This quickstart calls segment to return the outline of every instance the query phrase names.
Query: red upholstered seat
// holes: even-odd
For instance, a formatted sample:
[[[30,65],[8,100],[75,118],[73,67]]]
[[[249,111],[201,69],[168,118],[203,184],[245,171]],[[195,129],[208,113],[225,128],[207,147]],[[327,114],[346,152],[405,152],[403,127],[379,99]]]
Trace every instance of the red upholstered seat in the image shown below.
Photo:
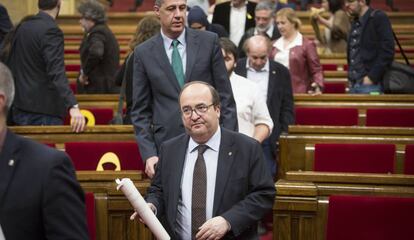
[[[337,64],[322,64],[322,67],[323,71],[336,71],[338,67]]]
[[[346,89],[347,83],[343,82],[325,82],[324,85],[324,93],[332,93],[330,94],[339,93],[345,93],[346,91]]]
[[[314,167],[314,171],[339,172],[378,173],[394,173],[394,164],[396,148],[394,144],[315,144]]]
[[[414,198],[385,197],[373,196],[330,196],[329,201],[327,229],[326,236],[326,240],[365,240],[369,239],[376,240],[410,240],[414,239]]]
[[[414,127],[414,109],[396,109],[390,108],[388,109],[367,109],[366,118],[366,126],[375,126],[396,127]]]
[[[80,70],[80,65],[78,64],[67,64],[69,65],[65,65],[66,72],[67,71],[74,71],[79,72]]]
[[[136,142],[66,142],[65,145],[65,150],[71,158],[74,164],[76,170],[96,170],[99,161],[104,154],[109,152],[113,152],[120,159],[121,170],[144,170],[143,165],[139,150]],[[114,167],[109,168],[114,170]]]
[[[301,125],[321,125],[342,126],[349,126],[358,125],[358,109],[354,108],[299,108],[301,107],[295,109],[296,115],[296,124]]]
[[[54,143],[43,143],[46,145],[52,148],[56,148],[56,144]]]
[[[404,173],[407,174],[414,174],[414,144],[409,144],[411,145],[406,145],[405,152],[405,158]]]
[[[89,235],[89,239],[91,240],[95,240],[96,238],[96,229],[95,210],[95,205],[94,194],[90,192],[86,193],[85,194],[85,199],[86,211],[87,223]]]

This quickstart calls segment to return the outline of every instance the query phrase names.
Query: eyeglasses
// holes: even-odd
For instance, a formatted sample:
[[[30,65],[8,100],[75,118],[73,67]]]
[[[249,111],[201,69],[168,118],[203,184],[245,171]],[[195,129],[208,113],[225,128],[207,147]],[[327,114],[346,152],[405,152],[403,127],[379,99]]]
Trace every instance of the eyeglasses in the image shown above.
[[[213,103],[209,105],[203,104],[199,104],[194,107],[194,108],[187,106],[183,108],[181,110],[184,117],[191,117],[193,112],[194,111],[198,116],[202,115],[208,111],[209,107],[213,106],[215,104]]]

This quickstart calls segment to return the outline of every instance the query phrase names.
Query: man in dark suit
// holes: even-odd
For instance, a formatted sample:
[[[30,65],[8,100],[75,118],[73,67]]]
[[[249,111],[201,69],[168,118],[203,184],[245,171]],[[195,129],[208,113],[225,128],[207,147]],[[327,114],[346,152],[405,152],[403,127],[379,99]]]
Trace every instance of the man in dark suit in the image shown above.
[[[255,11],[255,20],[256,26],[247,30],[241,39],[238,48],[239,56],[237,57],[242,58],[246,56],[245,52],[243,50],[243,46],[245,41],[252,36],[260,34],[261,35],[265,35],[269,37],[272,41],[277,39],[281,36],[278,29],[275,24],[273,19],[274,15],[273,13],[274,11],[273,7],[274,7],[272,3],[268,1],[262,1],[257,4]]]
[[[11,73],[4,64],[0,63],[0,225],[6,239],[88,239],[88,234],[83,192],[76,178],[74,169],[71,161],[65,153],[16,135],[9,131],[6,126],[6,116],[13,100],[14,86]]]
[[[39,13],[31,17],[26,18],[18,25],[12,41],[11,51],[7,58],[6,63],[11,70],[15,79],[16,93],[11,114],[13,121],[16,125],[62,125],[64,117],[68,111],[72,119],[71,123],[74,131],[78,132],[83,130],[85,124],[85,120],[79,109],[77,102],[74,95],[69,86],[65,71],[64,58],[64,45],[63,34],[56,24],[55,20],[59,13],[61,0],[39,0],[38,5],[40,10]]]
[[[173,239],[258,239],[257,230],[257,223],[272,207],[275,194],[274,184],[263,159],[263,153],[259,143],[255,140],[242,134],[227,130],[219,127],[220,109],[220,101],[217,91],[211,86],[204,82],[195,81],[185,85],[180,95],[180,107],[183,123],[186,129],[186,133],[165,142],[161,147],[159,164],[157,170],[147,194],[147,202],[151,209],[156,212],[157,216],[165,220],[164,226]]]
[[[235,73],[245,77],[257,83],[262,86],[263,92],[266,96],[268,109],[271,117],[274,123],[274,127],[269,138],[262,143],[265,156],[273,175],[276,175],[276,158],[277,144],[280,134],[288,131],[288,125],[294,123],[294,106],[291,82],[289,70],[282,65],[267,58],[271,48],[271,43],[267,37],[259,35],[255,35],[247,40],[246,45],[246,50],[247,58],[239,60],[235,69]]]
[[[222,125],[228,129],[237,130],[237,118],[235,105],[231,88],[228,78],[217,35],[210,32],[193,30],[185,27],[187,6],[185,0],[157,0],[154,7],[156,15],[160,18],[161,26],[161,33],[139,45],[134,51],[133,98],[133,105],[131,115],[142,159],[146,162],[146,172],[148,176],[152,177],[154,173],[154,167],[158,160],[158,151],[161,143],[184,132],[184,128],[180,120],[178,101],[178,96],[183,84],[192,80],[201,80],[209,83],[215,87],[219,92],[222,104]]]
[[[215,6],[212,21],[212,23],[222,25],[226,30],[229,34],[231,40],[237,45],[239,45],[240,40],[243,35],[245,31],[255,26],[255,13],[256,3],[254,2],[242,0],[231,0],[231,1],[220,3]]]
[[[348,14],[354,18],[348,38],[347,53],[348,67],[348,78],[350,85],[350,93],[357,93],[368,94],[372,92],[380,93],[383,92],[382,80],[385,72],[392,62],[394,58],[394,40],[392,27],[390,21],[385,13],[381,11],[369,8],[370,0],[357,0],[353,1],[345,0],[345,7]]]
[[[0,6],[0,47],[1,47],[4,37],[13,27],[13,25],[10,19],[7,9],[1,3]]]
[[[114,35],[107,25],[105,20],[107,20],[104,7],[99,2],[90,0],[80,4],[78,10],[81,15],[80,23],[85,33],[84,37],[80,46],[81,64],[81,72],[78,79],[79,93],[96,94],[114,93],[119,92],[115,84],[115,75],[119,66],[119,45]]]

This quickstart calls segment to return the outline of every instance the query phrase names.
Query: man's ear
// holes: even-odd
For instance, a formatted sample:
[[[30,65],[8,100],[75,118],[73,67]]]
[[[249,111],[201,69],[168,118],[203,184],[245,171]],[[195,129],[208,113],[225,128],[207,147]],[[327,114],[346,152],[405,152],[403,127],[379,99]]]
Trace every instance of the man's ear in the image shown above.
[[[160,13],[159,12],[160,10],[160,6],[156,5],[154,5],[153,9],[156,16],[159,18]]]

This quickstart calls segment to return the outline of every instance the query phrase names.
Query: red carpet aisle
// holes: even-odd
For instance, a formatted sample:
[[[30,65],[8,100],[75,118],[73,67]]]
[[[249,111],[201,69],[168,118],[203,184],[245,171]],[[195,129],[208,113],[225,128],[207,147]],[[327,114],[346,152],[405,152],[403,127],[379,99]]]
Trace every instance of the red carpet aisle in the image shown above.
[[[110,9],[111,12],[126,12],[133,6],[134,0],[113,0],[114,2],[113,6]],[[400,10],[401,11],[414,11],[414,0],[394,0],[394,6]],[[154,2],[154,0],[143,0],[143,4],[137,9],[137,12],[150,11],[152,11]],[[390,11],[389,7],[385,5],[385,0],[371,0],[371,4],[374,8],[378,8],[386,11]],[[301,0],[295,0],[298,2]]]

